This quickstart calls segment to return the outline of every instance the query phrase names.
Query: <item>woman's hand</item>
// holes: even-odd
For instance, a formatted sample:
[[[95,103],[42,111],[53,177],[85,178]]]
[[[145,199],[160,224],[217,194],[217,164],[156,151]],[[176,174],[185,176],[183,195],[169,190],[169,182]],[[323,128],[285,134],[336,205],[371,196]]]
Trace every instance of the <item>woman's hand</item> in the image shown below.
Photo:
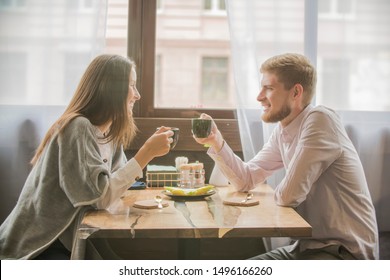
[[[202,113],[200,117],[202,119],[208,119],[212,120],[212,126],[211,131],[208,137],[206,138],[196,138],[193,134],[193,137],[197,143],[204,145],[207,145],[211,147],[217,152],[219,152],[223,146],[224,141],[223,137],[221,133],[218,129],[217,126],[211,116],[208,115],[204,113]]]
[[[169,127],[162,126],[147,140],[134,157],[142,169],[154,158],[157,157],[162,156],[168,153],[170,149],[170,145],[174,139],[171,138],[174,134]]]
[[[148,146],[149,149],[152,154],[156,157],[162,156],[168,153],[170,149],[170,145],[173,141],[173,139],[171,138],[174,134],[174,132],[170,130],[170,127],[166,127],[162,126],[145,142],[144,146]]]

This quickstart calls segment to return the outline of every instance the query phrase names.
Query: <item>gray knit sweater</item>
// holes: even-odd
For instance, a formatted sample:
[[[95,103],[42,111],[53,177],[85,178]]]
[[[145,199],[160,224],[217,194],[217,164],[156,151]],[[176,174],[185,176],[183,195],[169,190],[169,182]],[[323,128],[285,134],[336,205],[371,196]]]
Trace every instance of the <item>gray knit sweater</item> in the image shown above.
[[[107,194],[112,186],[125,190],[136,178],[142,176],[142,170],[134,159],[127,161],[122,148],[114,149],[110,166],[115,167],[115,170],[109,170],[108,165],[104,162],[99,149],[96,127],[91,124],[87,118],[77,117],[61,133],[54,136],[48,144],[41,157],[31,171],[26,181],[16,206],[0,227],[0,259],[28,259],[33,258],[43,251],[65,231],[75,223],[77,217],[86,208],[94,205]]]

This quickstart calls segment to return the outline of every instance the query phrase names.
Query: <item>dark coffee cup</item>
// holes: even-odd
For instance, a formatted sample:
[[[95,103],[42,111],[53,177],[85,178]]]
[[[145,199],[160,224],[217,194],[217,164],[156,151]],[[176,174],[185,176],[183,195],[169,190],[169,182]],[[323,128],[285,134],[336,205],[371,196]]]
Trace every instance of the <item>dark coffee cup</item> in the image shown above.
[[[212,121],[209,119],[203,119],[195,118],[191,120],[192,124],[192,132],[196,138],[207,138],[209,135],[211,131],[212,125]]]
[[[170,149],[173,149],[176,145],[179,139],[179,137],[180,129],[176,127],[171,127],[169,130],[173,131],[174,135],[170,137],[174,140],[173,141],[170,145]],[[161,127],[157,127],[156,130],[159,130],[160,128]]]
[[[170,144],[171,148],[169,149],[173,149],[176,145],[179,139],[179,137],[180,129],[175,127],[172,127],[170,130],[174,132],[174,135],[170,138],[173,138],[173,142]]]

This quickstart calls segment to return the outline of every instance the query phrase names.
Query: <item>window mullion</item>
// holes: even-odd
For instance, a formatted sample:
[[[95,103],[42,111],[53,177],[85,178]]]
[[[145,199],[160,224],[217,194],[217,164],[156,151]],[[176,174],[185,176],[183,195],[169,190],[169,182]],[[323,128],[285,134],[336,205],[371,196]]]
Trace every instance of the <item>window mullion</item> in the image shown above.
[[[137,88],[139,89],[142,98],[135,104],[134,113],[135,116],[144,117],[150,116],[153,112],[154,97],[153,93],[154,89],[154,74],[155,52],[155,32],[156,10],[156,0],[129,0],[128,38],[128,56],[134,60],[137,66]]]

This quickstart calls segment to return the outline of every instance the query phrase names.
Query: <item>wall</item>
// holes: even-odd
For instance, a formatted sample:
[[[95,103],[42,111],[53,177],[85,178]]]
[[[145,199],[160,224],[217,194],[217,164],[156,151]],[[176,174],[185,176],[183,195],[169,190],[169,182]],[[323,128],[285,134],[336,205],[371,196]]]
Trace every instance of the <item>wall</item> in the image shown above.
[[[352,112],[339,112],[348,134],[354,145],[359,155],[364,169],[370,192],[376,211],[379,231],[390,231],[390,221],[389,217],[390,209],[390,123],[390,112]]]
[[[25,181],[31,168],[29,163],[37,146],[49,127],[58,117],[65,108],[61,106],[24,106],[0,105],[0,199],[0,222],[2,223],[16,203]]]

